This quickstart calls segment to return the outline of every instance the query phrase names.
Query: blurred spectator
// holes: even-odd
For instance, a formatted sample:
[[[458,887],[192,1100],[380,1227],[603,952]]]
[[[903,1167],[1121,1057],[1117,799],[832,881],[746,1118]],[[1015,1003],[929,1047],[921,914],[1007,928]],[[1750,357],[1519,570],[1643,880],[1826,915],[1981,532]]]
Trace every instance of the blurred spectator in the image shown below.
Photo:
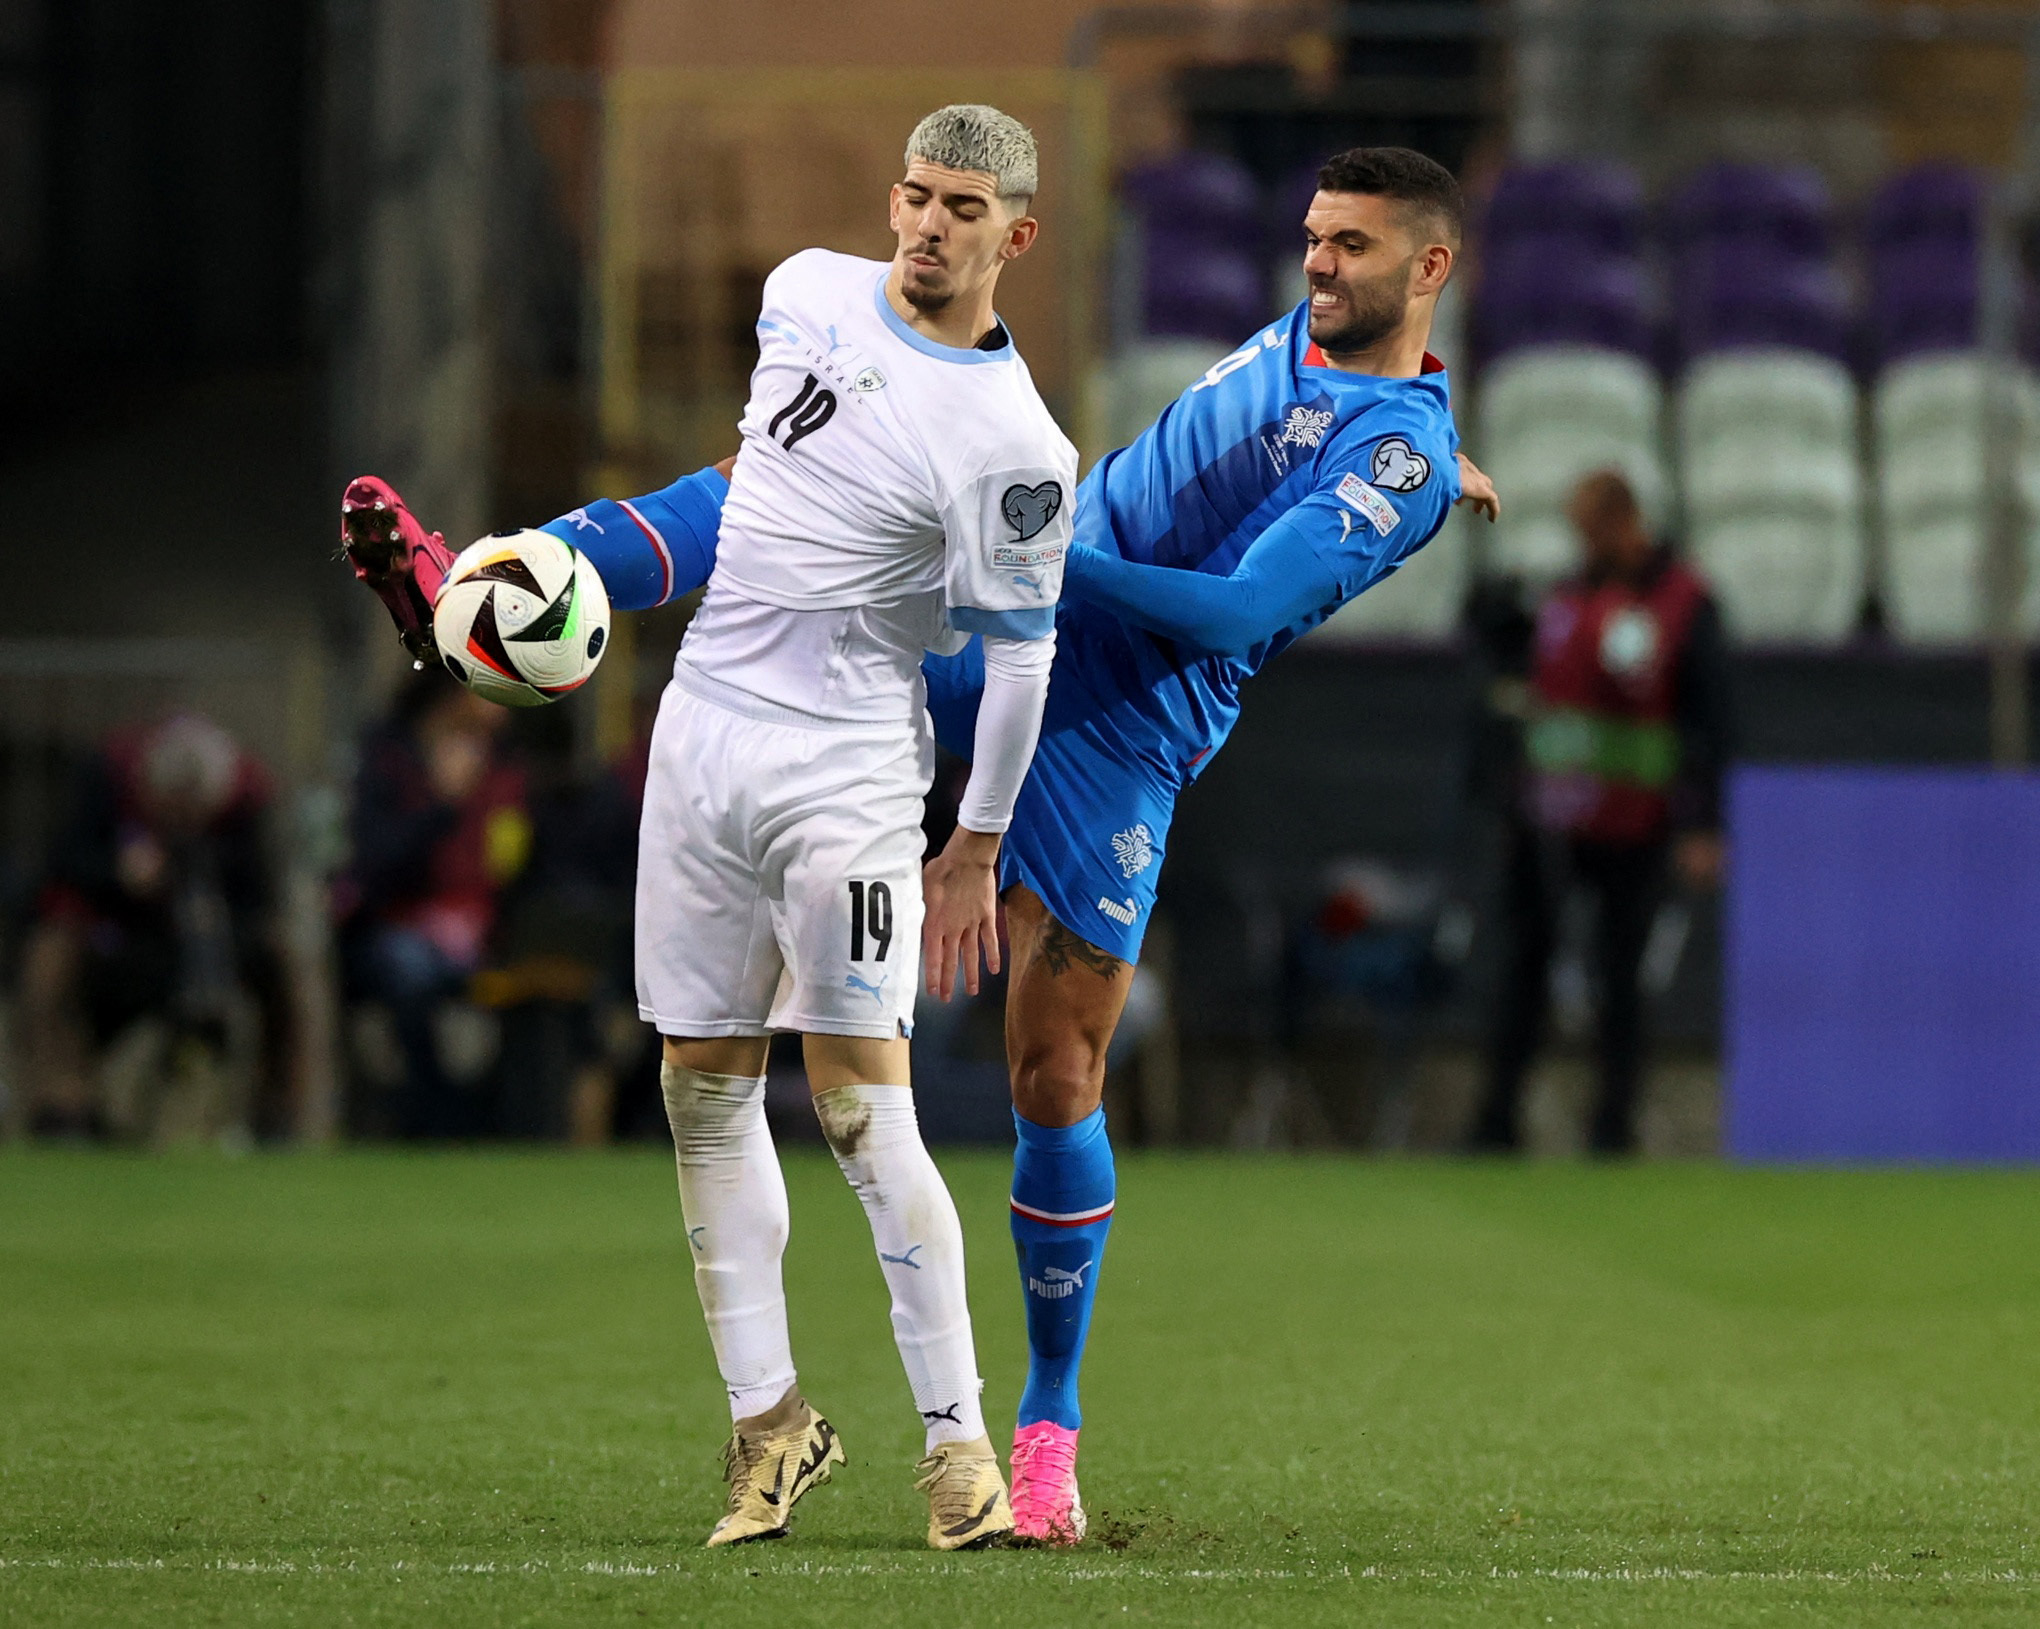
[[[1486,1095],[1474,1136],[1477,1148],[1516,1149],[1522,1084],[1543,1038],[1550,1004],[1551,968],[1562,908],[1574,888],[1593,897],[1600,1084],[1589,1139],[1596,1153],[1623,1154],[1635,1148],[1634,1112],[1644,1048],[1641,962],[1653,921],[1673,878],[1693,889],[1713,887],[1721,871],[1720,796],[1729,727],[1726,658],[1719,615],[1704,583],[1649,534],[1636,496],[1622,475],[1604,470],[1584,477],[1573,493],[1568,513],[1583,547],[1583,571],[1545,594],[1533,621],[1489,611],[1481,631],[1496,673],[1490,689],[1489,746],[1497,746],[1496,726],[1514,718],[1499,740],[1507,756],[1501,924],[1505,945],[1502,977],[1490,1030]]]
[[[352,995],[380,1002],[389,1013],[403,1067],[391,1128],[404,1136],[456,1136],[482,1130],[465,1077],[477,1073],[458,1020],[476,1017],[463,1000],[495,927],[501,891],[523,870],[530,855],[533,832],[525,777],[501,748],[509,713],[463,689],[434,667],[412,679],[387,722],[364,745],[351,822],[353,861],[336,898],[343,925],[343,951]]]
[[[139,1137],[158,1142],[247,1135],[258,1073],[275,1083],[281,1071],[261,1067],[283,1056],[284,1022],[272,914],[277,892],[267,828],[272,791],[261,767],[215,724],[185,713],[143,730],[120,732],[88,763],[41,889],[22,957],[21,998],[31,1132],[47,1135]]]
[[[561,753],[546,753],[520,731],[533,836],[530,862],[501,900],[486,965],[472,983],[472,994],[500,1023],[502,1046],[493,1075],[488,1129],[493,1135],[591,1145],[642,1132],[655,1118],[657,1134],[670,1138],[659,1088],[660,1051],[657,1034],[637,1017],[632,932],[637,827],[648,764],[651,710],[641,709],[642,729],[617,762],[586,778]]]

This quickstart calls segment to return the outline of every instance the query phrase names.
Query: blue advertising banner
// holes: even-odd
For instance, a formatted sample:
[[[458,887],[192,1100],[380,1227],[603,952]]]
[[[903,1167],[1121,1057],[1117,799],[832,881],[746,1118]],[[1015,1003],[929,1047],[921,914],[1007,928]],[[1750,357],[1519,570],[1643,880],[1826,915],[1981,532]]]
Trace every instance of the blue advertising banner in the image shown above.
[[[1733,780],[1729,826],[1733,842],[1726,943],[1726,1139],[1731,1156],[1748,1161],[2016,1161],[2040,1159],[2040,776],[1965,769],[1744,768]]]

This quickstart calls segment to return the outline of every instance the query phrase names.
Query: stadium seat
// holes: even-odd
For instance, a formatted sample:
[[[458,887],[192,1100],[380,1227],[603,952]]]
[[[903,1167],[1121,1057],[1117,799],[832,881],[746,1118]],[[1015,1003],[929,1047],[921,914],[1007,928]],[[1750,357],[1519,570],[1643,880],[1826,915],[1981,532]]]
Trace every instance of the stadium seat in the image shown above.
[[[1502,173],[1481,220],[1483,242],[1489,255],[1527,236],[1557,234],[1608,254],[1633,258],[1641,247],[1644,216],[1641,185],[1636,173],[1622,166],[1593,162],[1566,161],[1513,167]]]
[[[1887,367],[1912,356],[1973,350],[1978,343],[1981,288],[1976,241],[1925,238],[1874,249],[1870,257],[1870,330],[1878,362]]]
[[[1664,213],[1665,236],[1675,250],[1689,250],[1700,245],[1739,242],[1768,244],[1779,254],[1822,261],[1832,252],[1833,206],[1824,180],[1813,167],[1719,163],[1697,170],[1668,198]]]
[[[1883,366],[1930,353],[1972,351],[1981,344],[1982,251],[1988,207],[1988,180],[1981,170],[1953,164],[1927,164],[1899,173],[1877,191],[1865,213],[1865,250],[1870,278],[1869,327],[1874,357]],[[2030,359],[2040,352],[2040,303],[2030,274],[2021,278],[2018,322],[2021,350]]]
[[[1317,177],[1321,162],[1313,160],[1290,171],[1267,191],[1262,218],[1266,244],[1278,267],[1291,259],[1300,259],[1303,247],[1302,222],[1317,192]]]
[[[1391,576],[1342,607],[1311,638],[1321,644],[1358,644],[1407,640],[1440,641],[1450,636],[1459,622],[1467,586],[1470,523],[1464,511],[1455,509],[1434,539]]]
[[[1864,239],[1873,256],[1886,246],[1908,246],[1921,242],[1977,244],[1984,232],[1986,199],[1984,172],[1969,166],[1943,162],[1923,164],[1894,174],[1878,187],[1864,213]]]
[[[1131,345],[1114,357],[1106,372],[1105,417],[1110,449],[1125,446],[1151,425],[1176,398],[1233,348],[1229,345],[1189,339],[1152,339]]]
[[[1576,569],[1578,545],[1564,509],[1579,478],[1597,469],[1618,468],[1629,478],[1652,521],[1663,522],[1666,492],[1661,445],[1662,391],[1655,371],[1640,357],[1592,347],[1557,346],[1516,350],[1486,370],[1479,396],[1478,435],[1468,449],[1504,494],[1504,514],[1491,533],[1490,561],[1495,569],[1520,574],[1533,583],[1547,583]]]
[[[1647,285],[1640,264],[1633,259],[1607,255],[1563,237],[1543,235],[1518,239],[1490,262],[1481,284],[1479,328],[1482,355],[1489,361],[1526,346],[1587,346],[1646,354],[1652,347],[1652,325]]]
[[[1715,587],[1730,633],[1741,640],[1826,644],[1845,639],[1856,626],[1865,585],[1857,388],[1848,370],[1831,357],[1793,350],[1740,349],[1707,356],[1688,369],[1677,396],[1678,449],[1689,555]]]
[[[1850,313],[1846,291],[1837,269],[1824,258],[1803,256],[1764,240],[1703,242],[1689,247],[1675,267],[1675,336],[1680,357],[1687,360],[1732,347],[1810,351],[1841,361],[1850,354]]]
[[[1149,230],[1161,232],[1199,232],[1205,242],[1247,248],[1255,242],[1263,217],[1260,193],[1251,171],[1232,157],[1188,150],[1132,169],[1122,178],[1121,196]]]
[[[1122,182],[1121,194],[1137,227],[1131,238],[1139,258],[1140,318],[1143,333],[1152,337],[1186,337],[1236,342],[1267,318],[1268,288],[1262,251],[1263,203],[1254,177],[1237,160],[1211,153],[1185,152],[1130,170]]]
[[[1985,362],[1971,351],[1915,357],[1886,371],[1874,392],[1878,490],[1883,549],[1883,598],[1893,635],[1910,644],[1935,645],[1971,643],[1988,633],[1982,577],[1988,508],[1985,501]],[[2030,632],[2040,628],[2040,448],[2040,387],[2030,370],[2021,369],[2016,395],[2021,431],[2017,473],[2027,524],[2027,588],[2020,623]]]
[[[1245,250],[1212,246],[1169,235],[1149,235],[1143,243],[1143,330],[1148,336],[1194,338],[1235,344],[1253,333],[1268,318],[1266,281],[1257,258]]]

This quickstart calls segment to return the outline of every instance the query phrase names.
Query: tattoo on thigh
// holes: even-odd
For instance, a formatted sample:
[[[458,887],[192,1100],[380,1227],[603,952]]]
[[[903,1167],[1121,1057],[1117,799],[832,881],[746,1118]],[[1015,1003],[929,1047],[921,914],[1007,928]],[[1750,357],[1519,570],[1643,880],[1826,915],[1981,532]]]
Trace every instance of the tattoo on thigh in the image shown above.
[[[1126,964],[1121,960],[1093,946],[1064,927],[1050,916],[1045,922],[1040,941],[1040,953],[1052,977],[1061,977],[1075,962],[1101,978],[1114,979]]]

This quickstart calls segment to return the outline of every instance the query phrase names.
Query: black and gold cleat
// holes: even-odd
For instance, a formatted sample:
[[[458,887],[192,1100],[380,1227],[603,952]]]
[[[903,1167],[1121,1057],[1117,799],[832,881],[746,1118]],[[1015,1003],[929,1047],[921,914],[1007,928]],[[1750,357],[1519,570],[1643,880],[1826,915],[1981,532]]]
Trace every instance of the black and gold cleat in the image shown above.
[[[769,1413],[742,1422],[724,1449],[724,1479],[731,1484],[726,1511],[705,1542],[713,1547],[786,1537],[793,1505],[810,1489],[831,1479],[831,1467],[846,1460],[833,1426],[794,1391]]]
[[[1014,1523],[1006,1485],[994,1450],[987,1436],[973,1442],[938,1444],[917,1466],[916,1488],[927,1493],[930,1506],[929,1547],[939,1550],[979,1549],[1003,1544],[1012,1532]]]

